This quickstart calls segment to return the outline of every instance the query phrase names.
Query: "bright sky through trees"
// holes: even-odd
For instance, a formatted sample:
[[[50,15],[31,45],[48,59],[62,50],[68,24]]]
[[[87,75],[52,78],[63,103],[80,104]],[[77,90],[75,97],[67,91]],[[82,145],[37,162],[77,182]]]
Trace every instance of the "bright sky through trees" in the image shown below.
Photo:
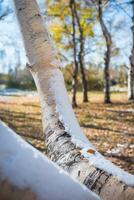
[[[110,7],[105,10],[104,14],[104,18],[112,34],[112,39],[116,47],[120,49],[120,52],[118,56],[114,57],[111,59],[112,67],[113,67],[118,64],[119,65],[124,64],[129,65],[129,57],[131,49],[131,28],[130,30],[131,22],[131,5],[127,4],[123,4],[124,2],[128,2],[128,0],[120,0],[117,2],[121,2],[122,9],[120,7],[114,6],[117,4],[112,3]],[[17,22],[16,21],[14,13],[10,13],[5,19],[0,20],[0,72],[8,72],[9,69],[14,69],[17,64],[21,63],[22,68],[24,65],[25,67],[26,59],[22,42]],[[89,41],[86,48],[90,47],[89,54],[86,55],[86,62],[95,64],[99,65],[99,64],[103,63],[103,55],[105,48],[105,43],[103,42],[102,35],[100,27],[97,22],[95,27],[94,28],[95,36],[92,38],[90,38],[90,43]],[[0,13],[4,12],[6,10],[12,10],[12,4],[10,0],[3,0],[3,1],[0,6]],[[43,0],[38,0],[40,7],[44,13],[44,8],[43,6],[44,4]],[[104,45],[100,48],[98,48],[97,44],[101,42]]]

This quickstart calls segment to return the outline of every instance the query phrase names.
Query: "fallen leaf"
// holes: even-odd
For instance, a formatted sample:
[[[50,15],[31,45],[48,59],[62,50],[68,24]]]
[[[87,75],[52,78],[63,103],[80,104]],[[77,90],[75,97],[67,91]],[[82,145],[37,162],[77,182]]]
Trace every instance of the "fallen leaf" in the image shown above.
[[[91,154],[95,154],[95,150],[91,149],[88,149],[87,152]]]

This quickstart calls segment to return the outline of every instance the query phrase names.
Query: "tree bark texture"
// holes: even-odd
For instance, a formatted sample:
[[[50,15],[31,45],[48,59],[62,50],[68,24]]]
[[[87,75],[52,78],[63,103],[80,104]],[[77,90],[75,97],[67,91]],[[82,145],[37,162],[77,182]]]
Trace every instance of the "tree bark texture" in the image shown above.
[[[104,62],[105,60],[104,73],[104,101],[105,103],[109,103],[111,102],[110,99],[110,68],[109,70],[110,66],[111,53],[111,49],[112,41],[111,36],[104,22],[103,17],[102,4],[102,0],[98,0],[99,4],[99,9],[98,7],[99,15],[99,19],[100,23],[104,38],[105,38],[106,44],[106,48],[107,48],[105,53]]]
[[[1,137],[0,144],[0,199],[3,200],[69,200],[75,200],[73,199],[82,200],[100,200],[96,195],[81,184],[74,180],[65,172],[41,153],[33,147],[24,141],[23,139],[1,122],[0,123],[0,139]]]
[[[131,26],[132,32],[132,47],[130,59],[130,67],[128,75],[128,96],[129,100],[134,100],[134,1],[132,1],[132,14],[133,12],[132,21],[132,28]]]
[[[78,75],[78,68],[77,53],[77,49],[76,34],[76,29],[75,20],[74,9],[74,5],[73,0],[70,0],[70,7],[72,19],[72,25],[73,31],[72,35],[73,45],[73,51],[74,63],[73,74],[72,89],[72,105],[73,107],[77,107],[77,101],[76,97],[77,91],[78,79],[77,81]]]
[[[83,30],[80,23],[80,19],[78,15],[77,10],[75,3],[75,0],[73,0],[74,6],[74,11],[78,26],[80,35],[79,41],[80,43],[80,48],[78,57],[79,59],[79,63],[81,74],[82,79],[83,93],[83,102],[88,102],[88,92],[87,83],[85,71],[84,64],[84,41]]]
[[[42,115],[43,131],[45,135],[45,141],[47,145],[47,155],[55,162],[64,169],[72,176],[84,184],[90,189],[100,195],[103,200],[132,200],[134,195],[133,187],[126,184],[120,181],[114,176],[99,168],[94,166],[90,163],[88,159],[84,158],[81,152],[82,146],[89,144],[87,139],[82,132],[76,119],[70,103],[68,97],[64,82],[63,76],[59,68],[61,64],[57,59],[56,53],[53,44],[39,12],[38,7],[35,0],[14,0],[16,5],[17,15],[21,28],[27,54],[29,61],[29,68],[34,78],[38,91],[41,104]]]

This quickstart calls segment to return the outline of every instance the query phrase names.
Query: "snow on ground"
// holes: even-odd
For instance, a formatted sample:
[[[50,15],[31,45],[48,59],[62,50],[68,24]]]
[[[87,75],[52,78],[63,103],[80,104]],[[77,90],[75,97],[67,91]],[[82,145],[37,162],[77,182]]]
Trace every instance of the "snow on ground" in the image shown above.
[[[13,88],[8,88],[10,89],[0,89],[0,96],[23,96],[21,95],[26,96],[30,96],[33,95],[31,96],[35,95],[33,96],[37,95],[37,92],[33,91],[25,90],[21,90]]]
[[[111,149],[107,150],[106,155],[121,155],[121,153],[123,150],[124,149],[129,147],[130,145],[130,148],[134,148],[132,147],[134,146],[127,143],[123,144],[117,144],[116,147]]]
[[[59,70],[60,69],[54,69],[56,70],[51,70],[52,75],[50,79],[50,86],[53,94],[55,95],[54,98],[56,102],[56,111],[58,112],[60,120],[64,124],[65,128],[66,131],[70,134],[72,138],[72,142],[78,146],[82,149],[81,152],[84,157],[88,159],[90,164],[94,165],[94,166],[107,172],[112,175],[117,177],[118,179],[119,180],[127,184],[127,185],[134,186],[134,176],[126,172],[113,164],[109,161],[104,158],[101,154],[97,152],[93,146],[88,140],[82,131],[76,119],[70,102],[68,96],[65,86],[64,81],[62,74]],[[92,149],[90,150],[96,153],[89,153],[88,150]]]
[[[125,109],[120,110],[122,109],[119,110],[115,109],[110,109],[108,108],[107,110],[112,112],[125,113],[134,113],[134,109],[132,108],[124,110]]]
[[[15,104],[21,103],[19,102],[21,101],[23,103],[27,102],[27,101],[32,103],[33,101],[34,103],[36,98],[36,101],[39,101],[37,93],[37,91],[21,90],[13,88],[9,88],[11,89],[0,89],[0,102],[9,102]],[[13,98],[15,97],[22,97],[18,99],[17,98]]]
[[[129,88],[125,87],[122,88],[116,85],[117,86],[111,86],[110,89],[111,92],[127,92],[129,90],[127,89]]]
[[[11,183],[20,188],[30,187],[38,196],[38,200],[76,200],[74,199],[81,200],[98,200],[99,198],[92,192],[87,189],[87,188],[71,178],[70,176],[57,166],[49,160],[42,154],[27,143],[19,136],[15,134],[12,130],[7,127],[4,123],[0,122],[0,179],[8,179]]]

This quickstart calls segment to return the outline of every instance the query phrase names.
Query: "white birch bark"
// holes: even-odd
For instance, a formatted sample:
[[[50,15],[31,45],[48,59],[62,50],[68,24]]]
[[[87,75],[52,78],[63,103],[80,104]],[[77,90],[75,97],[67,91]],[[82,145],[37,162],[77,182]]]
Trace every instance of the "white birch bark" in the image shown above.
[[[132,47],[130,59],[130,66],[128,72],[128,98],[129,100],[133,100],[134,102],[134,1],[132,1],[132,14],[133,12],[132,17],[132,28],[131,26],[132,34]]]
[[[134,185],[134,181],[133,176],[119,169],[115,166],[109,163],[97,152],[82,132],[76,119],[68,98],[67,92],[65,88],[63,77],[59,67],[61,65],[57,58],[54,47],[42,19],[35,0],[14,0],[17,17],[19,21],[29,62],[29,67],[35,81],[39,95],[41,104],[42,114],[43,129],[46,139],[46,143],[48,146],[47,153],[50,158],[67,171],[74,177],[101,196],[105,200],[132,200],[134,193],[132,186]]]
[[[3,200],[63,200],[75,200],[73,199],[82,200],[100,200],[94,193],[90,191],[85,187],[74,180],[66,173],[55,164],[37,150],[27,143],[4,124],[4,123],[0,122],[0,199]]]
[[[134,74],[133,76],[134,72],[132,71],[134,67],[133,68],[134,65],[131,64],[130,68],[128,70],[128,99],[130,100],[134,100]]]

